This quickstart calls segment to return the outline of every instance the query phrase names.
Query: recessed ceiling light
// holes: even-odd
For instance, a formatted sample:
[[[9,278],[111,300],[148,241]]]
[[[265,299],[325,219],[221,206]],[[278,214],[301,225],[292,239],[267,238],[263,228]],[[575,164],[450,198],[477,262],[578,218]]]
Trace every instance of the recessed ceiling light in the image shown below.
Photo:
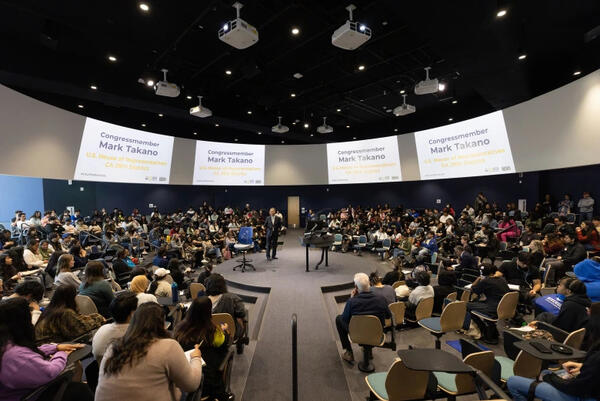
[[[187,95],[186,97],[189,101],[190,99],[191,101],[192,97],[191,95]]]
[[[358,68],[359,71],[363,71],[365,68],[365,66],[363,65],[359,65]]]
[[[237,142],[238,140],[238,138],[235,138],[234,141]]]
[[[507,10],[506,9],[502,9],[498,11],[496,15],[498,16],[496,17],[503,17],[507,14]]]
[[[147,12],[148,12],[150,8],[148,4],[143,2],[141,2],[140,4],[139,2],[139,7],[142,11]]]
[[[341,112],[341,109],[339,108],[336,109],[337,112]]]
[[[291,93],[290,95],[292,98],[297,96],[296,95],[295,93]]]
[[[257,132],[258,135],[262,135],[262,132],[260,131]]]
[[[309,124],[308,123],[304,123],[304,128],[308,129],[309,128]]]
[[[227,70],[225,71],[226,75],[232,75],[232,71],[231,70]]]
[[[346,125],[346,128],[350,128],[350,125]]]
[[[95,85],[91,85],[90,88],[91,89],[93,90],[97,90],[97,86]]]
[[[215,123],[215,127],[219,127],[219,124],[217,123]]]
[[[78,104],[78,108],[83,109],[84,107],[84,105],[80,104]]]
[[[249,109],[247,112],[248,115],[251,115],[252,113],[251,109],[250,111]]]
[[[299,28],[295,27],[294,26],[291,30],[291,33],[294,35],[298,35],[300,32]]]
[[[282,140],[281,143],[284,144],[286,142]]]
[[[581,74],[581,71],[578,70],[574,72],[573,75],[573,76],[577,76]]]
[[[295,79],[299,79],[303,78],[303,74],[302,74],[298,72],[297,72],[293,74],[293,76]]]
[[[193,135],[197,135],[197,132],[193,132]]]
[[[404,94],[405,92],[405,90],[401,90],[400,93],[400,94]]]
[[[163,114],[161,113],[158,114],[159,117],[163,117]]]
[[[453,100],[452,103],[452,104],[456,104],[459,102],[457,100]]]
[[[311,137],[315,136],[313,135],[315,134],[310,134]]]
[[[385,26],[387,26],[388,25],[388,21],[382,21],[382,25]]]
[[[353,140],[356,140],[357,138],[358,137],[353,137]]]
[[[398,132],[398,128],[396,128],[395,127],[394,132]]]
[[[116,62],[117,60],[118,59],[114,56],[113,55],[109,55],[108,58],[108,60],[112,62]]]
[[[154,86],[154,81],[150,79],[146,81],[146,85],[150,87]]]
[[[359,31],[362,32],[364,32],[366,30],[366,26],[363,24],[362,23],[359,27]]]
[[[296,125],[296,121],[295,121],[291,124]]]
[[[438,88],[439,91],[444,91],[446,87],[447,86],[443,83],[439,83]]]
[[[142,127],[146,127],[146,124],[144,123],[141,124]]]
[[[520,60],[524,60],[527,56],[526,54],[522,54],[518,56],[519,61]]]
[[[453,118],[451,117],[447,119],[449,120],[447,121],[453,121]]]

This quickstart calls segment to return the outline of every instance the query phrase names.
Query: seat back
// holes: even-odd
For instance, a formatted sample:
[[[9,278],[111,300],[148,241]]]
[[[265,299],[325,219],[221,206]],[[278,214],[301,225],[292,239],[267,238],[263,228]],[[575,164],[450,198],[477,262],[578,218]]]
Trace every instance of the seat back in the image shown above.
[[[460,300],[464,302],[470,302],[472,293],[471,292],[470,290],[464,290],[461,295],[461,299]]]
[[[421,300],[417,305],[415,313],[416,321],[431,317],[433,309],[434,301],[434,297],[429,297]]]
[[[90,297],[83,295],[76,295],[75,299],[77,307],[79,313],[85,315],[89,315],[94,313],[98,313],[98,309],[93,301]]]
[[[342,243],[343,238],[342,234],[338,233],[334,235],[334,239],[335,243]]]
[[[389,370],[386,377],[385,385],[388,396],[388,400],[393,401],[399,401],[421,399],[425,397],[429,377],[429,373],[425,371],[417,371],[408,369],[398,357],[392,365]]]
[[[406,304],[403,302],[395,302],[390,304],[389,303],[389,308],[392,314],[393,322],[395,325],[399,325],[403,323],[406,308]]]
[[[519,292],[515,291],[512,291],[505,294],[500,301],[498,305],[497,310],[498,320],[507,320],[512,318],[515,314],[519,298]]]
[[[21,398],[21,401],[35,401],[43,395],[45,399],[58,400],[63,400],[63,395],[67,387],[72,380],[75,371],[74,367],[67,367],[56,377],[47,383],[34,389],[29,393],[25,395]]]
[[[236,328],[234,319],[230,314],[226,313],[213,313],[212,318],[213,324],[220,325],[224,323],[228,325],[229,336],[230,344],[232,343],[235,337]]]
[[[238,242],[241,244],[248,245],[252,245],[253,243],[253,228],[251,227],[240,227],[240,229],[238,235]]]
[[[397,281],[395,282],[394,282],[392,286],[394,289],[398,288],[398,287],[406,284],[406,282],[404,281]]]
[[[576,349],[580,349],[581,346],[585,336],[586,330],[585,328],[581,328],[577,330],[570,333],[564,341],[563,344],[572,347]]]
[[[377,346],[381,345],[383,337],[383,328],[380,319],[373,315],[353,315],[350,321],[349,328],[349,335],[352,342],[362,345],[366,345]]]
[[[358,244],[361,246],[365,246],[367,244],[368,240],[366,236],[367,235],[360,235],[358,240]]]
[[[513,371],[514,375],[523,377],[533,379],[537,378],[540,373],[542,369],[542,360],[534,357],[530,354],[524,351],[520,351],[515,360],[513,367]]]
[[[457,292],[453,292],[449,294],[446,297],[446,299],[451,300],[449,301],[453,302],[457,300]]]
[[[542,287],[545,288],[549,288],[548,285],[548,277],[553,276],[555,275],[553,274],[549,274],[552,269],[554,269],[554,268],[552,264],[548,264],[546,267],[543,277],[543,282]]]
[[[492,377],[494,362],[494,355],[493,351],[483,351],[470,354],[464,359],[465,363],[481,371],[489,377]],[[457,394],[462,394],[471,393],[476,390],[473,376],[469,374],[456,374],[456,380]]]
[[[389,250],[391,247],[391,239],[387,238],[383,240],[382,241],[382,248]]]
[[[191,283],[190,286],[190,291],[191,299],[194,300],[197,298],[199,290],[200,291],[207,292],[205,286],[201,283]]]
[[[442,332],[449,332],[461,329],[464,323],[466,312],[466,303],[461,301],[456,301],[448,304],[443,310],[440,319],[440,324]]]

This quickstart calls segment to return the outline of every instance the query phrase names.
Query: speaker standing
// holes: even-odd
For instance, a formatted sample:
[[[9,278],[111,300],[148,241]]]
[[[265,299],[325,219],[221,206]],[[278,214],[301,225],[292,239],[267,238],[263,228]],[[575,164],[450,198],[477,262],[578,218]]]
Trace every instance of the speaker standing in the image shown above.
[[[282,222],[281,217],[277,216],[275,208],[270,208],[269,215],[265,220],[264,226],[266,230],[266,254],[267,260],[278,259],[276,256],[276,251],[278,240],[279,232],[282,226]]]

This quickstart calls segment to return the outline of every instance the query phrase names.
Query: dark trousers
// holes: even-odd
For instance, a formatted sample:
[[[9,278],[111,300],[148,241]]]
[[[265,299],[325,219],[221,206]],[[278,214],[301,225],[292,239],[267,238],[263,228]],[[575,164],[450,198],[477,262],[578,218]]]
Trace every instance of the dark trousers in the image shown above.
[[[349,329],[348,324],[343,320],[341,315],[336,316],[336,325],[342,346],[344,350],[352,351],[351,344],[349,338]]]
[[[278,235],[270,230],[267,230],[266,237],[266,254],[267,258],[273,258],[276,256],[276,252],[278,239]]]

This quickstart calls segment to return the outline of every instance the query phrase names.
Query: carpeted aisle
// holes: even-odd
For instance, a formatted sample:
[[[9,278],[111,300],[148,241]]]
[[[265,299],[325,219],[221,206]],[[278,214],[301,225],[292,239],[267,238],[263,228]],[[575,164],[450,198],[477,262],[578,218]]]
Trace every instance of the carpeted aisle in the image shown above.
[[[258,271],[232,272],[235,261],[231,260],[219,265],[215,270],[231,281],[271,288],[247,382],[241,399],[245,401],[282,400],[292,400],[291,357],[291,317],[294,312],[298,315],[298,326],[299,400],[347,400],[351,398],[336,342],[337,336],[334,325],[329,316],[320,286],[350,283],[355,273],[361,271],[368,273],[376,269],[387,270],[371,255],[359,257],[352,254],[330,253],[330,267],[321,267],[318,272],[313,270],[320,257],[320,251],[310,250],[311,272],[305,272],[305,250],[300,245],[298,237],[303,232],[293,229],[284,239],[284,247],[278,253],[279,260],[268,262],[264,253],[249,255]]]

